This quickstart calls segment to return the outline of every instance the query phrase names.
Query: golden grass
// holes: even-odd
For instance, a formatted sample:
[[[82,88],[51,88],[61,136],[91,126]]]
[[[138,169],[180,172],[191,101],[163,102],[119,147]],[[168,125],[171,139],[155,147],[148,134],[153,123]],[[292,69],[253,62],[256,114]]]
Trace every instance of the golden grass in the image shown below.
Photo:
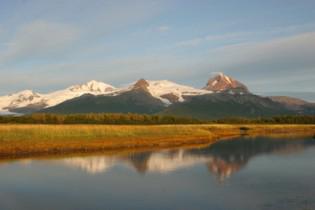
[[[298,135],[315,135],[315,125],[218,125],[210,124],[212,125],[117,125],[0,125],[0,157],[4,158],[46,154],[52,154],[79,153],[103,151],[133,148],[159,148],[176,147],[185,145],[200,144],[209,144],[219,139],[240,135],[245,133],[252,136],[259,135],[287,136]],[[245,131],[240,129],[241,127],[246,128]]]

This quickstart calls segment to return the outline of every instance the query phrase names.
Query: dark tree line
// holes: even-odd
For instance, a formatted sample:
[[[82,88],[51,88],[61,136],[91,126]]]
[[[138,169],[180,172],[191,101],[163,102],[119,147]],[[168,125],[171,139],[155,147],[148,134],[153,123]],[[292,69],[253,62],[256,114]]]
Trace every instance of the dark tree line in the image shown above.
[[[315,116],[313,115],[308,115],[304,116],[300,115],[296,115],[292,116],[293,115],[289,115],[287,116],[280,116],[268,117],[248,118],[242,118],[238,117],[234,118],[225,118],[212,121],[218,123],[238,124],[315,124]]]
[[[233,124],[315,124],[315,116],[278,116],[266,118],[243,118],[237,117],[225,118],[213,120],[208,120],[208,121],[184,117],[180,117],[160,115],[132,114],[134,113],[122,114],[107,113],[101,114],[65,114],[67,115],[59,114],[35,114],[19,116],[0,116],[0,123],[5,124],[128,124],[132,125],[151,124],[205,124],[210,123]]]
[[[39,114],[35,114],[19,116],[0,116],[0,123],[6,123],[29,124],[196,124],[203,123],[198,119],[169,116],[152,115],[138,114],[134,114],[130,113],[126,114],[112,114],[108,113],[104,114],[95,114],[91,113],[91,114]]]

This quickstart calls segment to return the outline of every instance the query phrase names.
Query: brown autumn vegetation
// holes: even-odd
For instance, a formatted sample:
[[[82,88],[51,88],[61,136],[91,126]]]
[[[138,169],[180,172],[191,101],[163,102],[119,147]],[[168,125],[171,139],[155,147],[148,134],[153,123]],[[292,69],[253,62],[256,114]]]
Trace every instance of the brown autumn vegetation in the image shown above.
[[[0,157],[4,158],[11,157],[20,157],[36,155],[53,154],[80,153],[96,152],[122,149],[149,148],[166,148],[197,144],[210,144],[218,140],[225,138],[236,137],[241,135],[258,136],[271,136],[275,137],[280,136],[286,136],[291,137],[295,135],[307,136],[311,136],[315,134],[315,125],[254,125],[250,124],[242,125],[213,124],[201,125],[28,125],[6,124],[0,126]]]

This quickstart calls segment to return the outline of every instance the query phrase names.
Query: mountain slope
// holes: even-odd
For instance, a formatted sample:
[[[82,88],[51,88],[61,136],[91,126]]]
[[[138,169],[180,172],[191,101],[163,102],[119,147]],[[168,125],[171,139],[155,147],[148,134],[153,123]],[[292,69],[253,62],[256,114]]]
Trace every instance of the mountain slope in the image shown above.
[[[135,113],[141,113],[152,114],[157,113],[165,109],[165,107],[173,103],[182,102],[188,97],[192,97],[196,95],[202,95],[212,92],[177,84],[166,80],[154,81],[141,79],[126,88],[118,89],[114,94],[103,96],[84,95],[57,105],[53,107],[44,109],[40,112],[65,113],[85,113],[92,112],[96,113],[101,112],[126,113],[130,112]]]
[[[303,100],[296,98],[285,96],[271,96],[270,99],[276,102],[283,104],[287,109],[298,112],[300,114],[315,114],[315,103],[311,103],[304,100]]]
[[[111,113],[132,113],[151,114],[159,112],[163,110],[165,106],[160,100],[155,98],[151,94],[146,91],[142,89],[135,89],[120,94],[111,96],[107,95],[101,96],[102,95],[96,96],[89,94],[73,99],[67,101],[53,107],[48,108],[41,111],[41,112],[54,113],[100,113],[104,112]]]
[[[182,103],[177,103],[170,106],[165,109],[161,114],[170,115],[192,117],[203,119],[212,119],[224,117],[249,117],[268,116],[286,114],[295,114],[295,112],[287,109],[281,104],[273,101],[271,99],[249,94],[244,95],[240,94],[218,93],[214,93],[216,94],[211,94],[200,96],[191,97],[190,99]]]

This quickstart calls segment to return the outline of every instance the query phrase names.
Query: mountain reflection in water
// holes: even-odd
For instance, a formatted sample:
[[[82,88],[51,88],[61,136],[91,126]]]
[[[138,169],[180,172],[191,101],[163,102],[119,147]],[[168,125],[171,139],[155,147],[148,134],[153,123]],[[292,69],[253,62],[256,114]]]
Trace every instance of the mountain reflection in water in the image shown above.
[[[160,150],[141,152],[130,152],[124,151],[73,157],[53,157],[15,161],[1,160],[0,165],[0,209],[29,210],[73,210],[99,209],[136,210],[174,210],[187,209],[206,210],[210,209],[221,210],[277,210],[281,209],[290,210],[315,209],[315,139],[304,137],[300,139],[277,139],[240,137],[236,139],[221,141],[208,146],[191,146],[179,149]]]
[[[62,161],[58,160],[57,163],[67,166],[80,168],[90,174],[104,173],[109,171],[113,167],[117,165],[123,165],[127,167],[135,169],[138,173],[169,173],[180,169],[187,168],[200,164],[204,164],[208,169],[210,173],[215,175],[219,181],[223,181],[247,165],[250,160],[256,156],[265,154],[286,155],[299,152],[309,147],[315,146],[315,140],[313,139],[296,140],[256,138],[254,139],[246,139],[242,138],[218,142],[207,147],[194,149],[182,149],[134,153],[121,156],[108,156],[86,157],[76,157],[63,159]]]

